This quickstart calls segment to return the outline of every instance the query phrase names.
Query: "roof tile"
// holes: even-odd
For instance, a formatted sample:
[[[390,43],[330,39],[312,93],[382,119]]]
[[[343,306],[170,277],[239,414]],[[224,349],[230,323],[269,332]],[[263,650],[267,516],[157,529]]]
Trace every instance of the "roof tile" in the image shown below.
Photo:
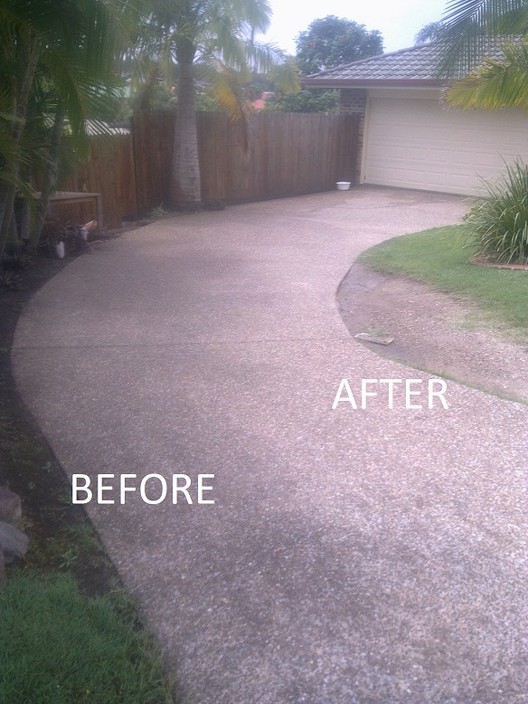
[[[308,77],[309,82],[313,85],[312,81],[341,80],[374,80],[404,80],[433,81],[437,79],[437,69],[439,54],[439,44],[429,43],[371,57],[323,71]],[[499,59],[502,55],[499,42],[492,40],[486,43],[485,55]]]

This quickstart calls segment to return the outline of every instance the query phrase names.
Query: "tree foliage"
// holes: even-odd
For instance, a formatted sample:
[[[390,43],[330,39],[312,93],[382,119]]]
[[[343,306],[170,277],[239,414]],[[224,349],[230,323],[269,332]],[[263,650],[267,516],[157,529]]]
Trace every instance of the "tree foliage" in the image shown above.
[[[415,45],[419,45],[427,43],[436,42],[442,39],[444,27],[443,23],[440,21],[434,21],[436,22],[431,22],[423,26],[415,36]]]
[[[362,25],[350,20],[330,15],[323,18],[314,20],[309,26],[307,30],[300,33],[297,39],[297,58],[299,67],[303,75],[309,75],[333,67],[383,53],[383,40],[380,32],[376,30],[369,31]]]
[[[174,207],[195,209],[201,205],[200,175],[195,115],[198,86],[206,102],[220,107],[234,119],[244,119],[245,98],[244,87],[250,80],[252,71],[267,70],[277,63],[284,62],[284,54],[272,46],[259,44],[254,38],[256,33],[266,31],[272,11],[267,0],[149,0],[151,8],[138,34],[131,61],[142,68],[146,77],[157,66],[168,86],[175,86],[177,127],[175,137],[168,202]],[[289,74],[292,84],[296,84],[296,73],[290,69]]]
[[[475,108],[493,110],[509,107],[516,107],[528,109],[528,43],[525,41],[519,44],[509,43],[503,45],[504,58],[500,60],[486,60],[483,65],[466,77],[457,81],[452,85],[447,93],[447,98],[450,103],[464,109]]]
[[[33,175],[37,167],[43,171],[43,198],[40,204],[40,221],[45,208],[46,200],[56,186],[60,158],[67,127],[70,138],[79,148],[86,144],[86,120],[91,119],[105,119],[111,114],[117,98],[116,88],[119,82],[119,59],[122,54],[129,7],[125,0],[85,0],[81,3],[71,0],[0,0],[0,128],[0,259],[10,237],[16,242],[13,213],[16,192],[21,191],[30,197]]]
[[[485,54],[489,38],[511,37],[522,38],[528,33],[528,3],[524,0],[451,0],[442,19],[441,58],[438,72],[440,76],[449,77],[457,76],[461,73],[470,73],[480,65]]]
[[[296,93],[282,94],[280,93],[274,98],[267,101],[265,109],[271,111],[313,113],[313,112],[322,113],[336,112],[339,107],[339,91],[335,90],[330,90],[324,91],[308,89],[304,89]]]
[[[465,74],[463,78],[454,82],[446,94],[446,100],[451,104],[461,108],[500,109],[506,107],[528,107],[528,4],[523,0],[452,0],[443,19],[443,26],[439,74],[446,76]],[[500,39],[503,58],[485,58],[490,46],[496,45]]]
[[[446,102],[464,109],[474,108],[491,110],[511,107],[528,108],[528,3],[524,0],[452,0],[443,19],[444,29],[442,33],[440,75],[452,76],[467,74],[453,83],[446,94]],[[507,175],[499,185],[489,187],[488,198],[475,206],[470,212],[467,219],[474,229],[481,253],[501,261],[525,263],[528,255],[527,195],[528,171],[524,164],[507,165]],[[504,58],[485,58],[492,46],[500,42]]]

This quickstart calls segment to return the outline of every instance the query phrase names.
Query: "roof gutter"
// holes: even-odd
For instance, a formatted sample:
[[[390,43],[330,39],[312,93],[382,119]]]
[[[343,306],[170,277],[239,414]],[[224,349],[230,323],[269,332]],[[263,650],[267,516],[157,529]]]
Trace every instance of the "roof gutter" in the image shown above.
[[[334,79],[330,78],[306,78],[301,81],[303,86],[318,88],[343,88],[366,87],[388,87],[392,86],[397,87],[431,87],[438,88],[445,87],[449,84],[444,80],[426,79],[354,79],[338,78]]]

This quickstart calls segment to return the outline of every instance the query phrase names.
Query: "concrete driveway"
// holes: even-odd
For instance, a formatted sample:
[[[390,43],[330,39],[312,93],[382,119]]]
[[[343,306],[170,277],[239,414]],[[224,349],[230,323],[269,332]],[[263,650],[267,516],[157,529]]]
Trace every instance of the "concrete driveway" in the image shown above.
[[[429,410],[426,396],[410,396],[407,401],[423,408],[405,408],[404,380],[429,377],[375,355],[349,336],[335,306],[335,289],[358,253],[388,237],[457,221],[468,207],[460,197],[361,187],[352,191],[232,207],[224,211],[177,217],[139,229],[72,263],[38,292],[20,320],[12,356],[18,387],[68,474],[85,474],[111,487],[100,495],[112,504],[86,504],[109,553],[158,637],[184,702],[191,704],[517,704],[528,701],[526,645],[527,620],[526,502],[527,408],[448,382],[445,409],[438,396]],[[366,408],[354,409],[343,379],[360,407],[361,379],[395,379],[393,408],[388,408],[388,383],[366,383]],[[181,490],[172,504],[171,482],[176,474],[189,476],[191,505]],[[124,505],[116,490],[122,473],[138,475],[127,479]],[[199,474],[206,487],[201,498],[215,504],[197,504]],[[167,499],[158,504],[144,503],[162,498],[163,478],[169,485]],[[409,391],[427,391],[427,385],[410,382]],[[139,482],[147,474],[162,475],[145,481],[141,498]],[[340,384],[342,400],[331,410]]]

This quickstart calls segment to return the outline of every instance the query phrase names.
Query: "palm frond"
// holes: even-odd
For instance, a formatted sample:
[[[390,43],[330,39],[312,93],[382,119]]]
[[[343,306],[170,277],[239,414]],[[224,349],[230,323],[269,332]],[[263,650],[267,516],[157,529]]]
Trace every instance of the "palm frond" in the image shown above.
[[[236,4],[241,6],[241,16],[252,32],[260,32],[265,33],[269,27],[272,14],[272,9],[268,0],[240,0]]]
[[[274,65],[270,71],[270,78],[280,91],[287,94],[296,93],[300,92],[301,88],[300,76],[296,61],[291,57],[286,57],[283,61]]]
[[[272,70],[276,67],[287,62],[288,58],[285,53],[273,43],[262,43],[261,42],[246,42],[245,46],[248,64],[253,71],[262,72],[267,72]]]
[[[439,77],[459,77],[476,69],[481,63],[484,57],[489,54],[489,38],[522,36],[528,32],[528,4],[523,0],[451,0],[442,19],[443,30],[440,42],[440,58],[437,71]]]
[[[206,90],[220,109],[226,112],[230,119],[235,121],[244,119],[249,102],[245,89],[245,83],[240,73],[227,66],[217,59],[203,62],[196,66],[196,79],[207,87]]]
[[[224,65],[229,66],[235,70],[242,71],[247,70],[247,62],[246,45],[243,38],[237,32],[237,25],[233,23],[233,17],[225,16],[218,19],[208,27],[206,32],[203,33],[198,47],[201,57],[216,56],[221,60]]]
[[[528,108],[528,41],[517,44],[511,43],[504,46],[504,59],[500,61],[487,60],[482,67],[469,76],[454,83],[446,93],[446,99],[449,104],[464,109],[474,108],[492,110],[513,107]]]

